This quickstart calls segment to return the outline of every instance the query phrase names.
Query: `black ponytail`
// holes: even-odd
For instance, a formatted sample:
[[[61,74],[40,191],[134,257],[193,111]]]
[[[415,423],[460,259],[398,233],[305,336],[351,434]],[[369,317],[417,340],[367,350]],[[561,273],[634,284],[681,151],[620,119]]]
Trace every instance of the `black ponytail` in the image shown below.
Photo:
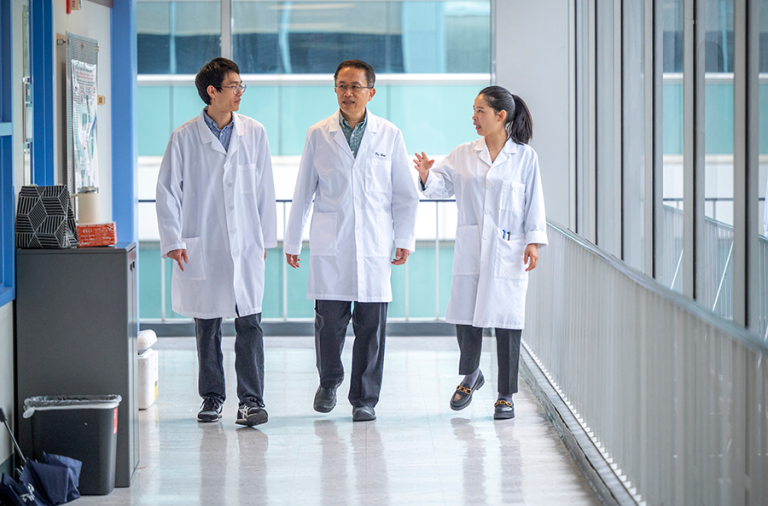
[[[500,86],[490,86],[483,89],[479,94],[484,96],[489,107],[498,112],[503,110],[506,111],[505,129],[509,138],[519,144],[528,144],[532,137],[533,129],[533,124],[532,117],[528,108],[524,101],[518,96],[511,93],[506,89]]]

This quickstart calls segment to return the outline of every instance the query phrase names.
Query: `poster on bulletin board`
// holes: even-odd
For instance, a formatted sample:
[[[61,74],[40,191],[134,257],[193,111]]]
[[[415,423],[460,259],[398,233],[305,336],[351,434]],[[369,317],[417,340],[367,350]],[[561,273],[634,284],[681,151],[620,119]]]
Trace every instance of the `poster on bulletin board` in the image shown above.
[[[87,63],[71,59],[72,93],[73,162],[74,168],[75,188],[90,187],[98,187],[98,159],[96,138],[97,118],[97,90],[96,75],[97,65]]]

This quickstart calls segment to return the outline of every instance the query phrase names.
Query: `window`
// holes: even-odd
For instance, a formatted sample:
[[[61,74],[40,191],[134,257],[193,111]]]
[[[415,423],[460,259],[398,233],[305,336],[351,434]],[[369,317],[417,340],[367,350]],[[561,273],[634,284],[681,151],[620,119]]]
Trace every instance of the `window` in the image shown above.
[[[759,308],[757,332],[768,340],[768,175],[768,0],[762,0],[759,5],[759,46],[758,50],[759,66],[759,90],[758,94],[759,110],[759,129],[758,158],[759,162],[758,193],[758,240],[757,273],[759,301],[757,307]]]
[[[704,203],[705,217],[703,242],[699,246],[704,248],[704,264],[697,267],[703,271],[704,284],[697,292],[697,299],[709,308],[724,317],[731,318],[733,314],[733,193],[734,162],[733,121],[734,111],[733,78],[733,0],[707,0],[704,12],[705,40],[704,46],[705,72],[705,120],[703,125],[705,138],[705,165],[704,170],[705,186]]]
[[[203,64],[220,55],[221,51],[221,4],[217,1],[141,1],[137,5],[137,32],[138,70],[139,74],[196,74]]]
[[[639,270],[644,270],[645,227],[644,221],[645,185],[646,164],[645,155],[645,71],[644,36],[645,2],[641,0],[625,0],[622,13],[623,60],[622,65],[623,79],[622,88],[622,127],[623,147],[622,154],[623,230],[622,235],[623,245],[622,257],[630,265]]]
[[[662,131],[660,136],[662,143],[662,216],[657,217],[660,232],[657,238],[660,253],[656,266],[656,275],[659,283],[681,293],[683,288],[683,155],[683,0],[665,0],[662,5],[662,37],[663,41],[662,52]]]
[[[615,40],[620,34],[620,26],[615,25],[615,17],[620,11],[620,5],[608,0],[597,0],[597,74],[596,78],[597,96],[596,112],[597,146],[597,245],[614,255],[621,257],[621,137],[621,91],[619,87],[621,82],[620,40]]]
[[[415,2],[393,1],[356,1],[318,3],[306,2],[272,2],[235,0],[232,4],[233,22],[233,55],[244,73],[278,73],[291,74],[332,73],[340,61],[353,58],[367,61],[380,73],[490,73],[490,3],[486,1],[435,1]]]

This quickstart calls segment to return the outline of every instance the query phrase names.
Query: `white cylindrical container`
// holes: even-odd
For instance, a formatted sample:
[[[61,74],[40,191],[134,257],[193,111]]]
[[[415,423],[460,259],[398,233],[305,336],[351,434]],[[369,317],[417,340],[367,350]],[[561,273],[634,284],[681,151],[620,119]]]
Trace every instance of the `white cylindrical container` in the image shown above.
[[[156,350],[148,349],[138,356],[138,408],[142,410],[149,408],[156,400],[158,396],[158,354]]]
[[[99,223],[99,199],[98,188],[91,186],[87,187],[82,187],[77,195],[77,206],[78,213],[77,221],[79,225],[88,224]]]

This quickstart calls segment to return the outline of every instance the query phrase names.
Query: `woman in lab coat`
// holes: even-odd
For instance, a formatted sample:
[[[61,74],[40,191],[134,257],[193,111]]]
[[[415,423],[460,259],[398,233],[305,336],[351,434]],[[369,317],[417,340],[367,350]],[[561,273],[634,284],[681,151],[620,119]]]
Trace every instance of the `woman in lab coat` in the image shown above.
[[[499,85],[484,88],[474,101],[473,123],[481,139],[458,146],[437,166],[422,152],[414,161],[420,176],[421,190],[427,198],[448,198],[455,195],[458,213],[451,293],[445,320],[457,324],[457,336],[461,355],[458,373],[465,376],[450,400],[451,409],[461,410],[470,404],[474,391],[482,387],[485,381],[479,367],[483,327],[496,328],[498,368],[498,399],[495,404],[494,419],[514,418],[512,395],[518,391],[518,367],[521,333],[524,326],[525,300],[529,272],[537,266],[539,248],[547,244],[544,202],[536,152],[527,144],[532,136],[532,118],[524,101]]]

